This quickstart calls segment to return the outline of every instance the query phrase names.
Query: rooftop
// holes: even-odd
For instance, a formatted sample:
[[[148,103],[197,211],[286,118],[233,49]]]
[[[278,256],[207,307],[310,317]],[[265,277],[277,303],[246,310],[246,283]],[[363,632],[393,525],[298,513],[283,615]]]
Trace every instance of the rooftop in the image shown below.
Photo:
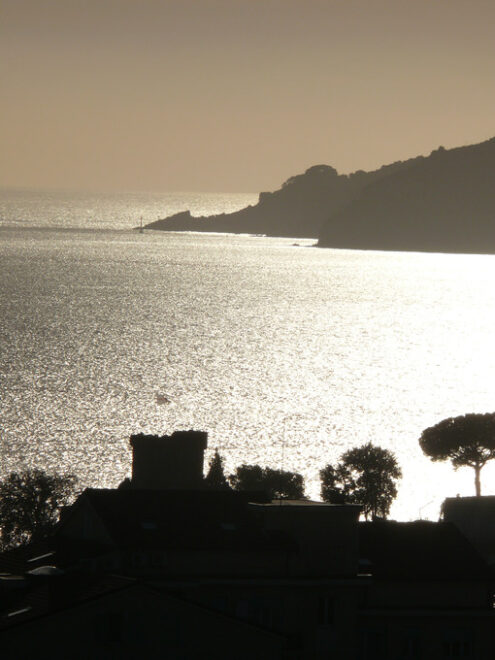
[[[420,521],[410,522],[377,521],[359,523],[360,558],[371,562],[373,575],[378,578],[391,579],[475,579],[479,578],[486,579],[491,572],[486,563],[455,525],[451,523]]]
[[[249,550],[291,547],[292,543],[285,533],[264,530],[250,513],[248,503],[257,499],[263,502],[266,498],[263,493],[224,491],[191,491],[115,489],[86,489],[76,503],[75,507],[88,503],[104,524],[115,545],[131,547],[153,547],[165,549],[226,550]],[[70,511],[64,519],[70,518]]]

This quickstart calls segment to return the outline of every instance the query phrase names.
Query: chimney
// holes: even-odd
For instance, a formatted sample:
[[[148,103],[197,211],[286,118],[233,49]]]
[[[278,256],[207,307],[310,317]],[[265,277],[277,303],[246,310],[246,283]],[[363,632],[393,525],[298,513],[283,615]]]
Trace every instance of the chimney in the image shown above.
[[[207,432],[190,430],[188,431],[176,431],[170,436],[163,436],[138,434],[131,436],[130,441],[133,452],[131,487],[137,489],[153,489],[157,490],[174,489],[184,490],[201,488],[203,480],[203,469],[204,451],[207,446]]]

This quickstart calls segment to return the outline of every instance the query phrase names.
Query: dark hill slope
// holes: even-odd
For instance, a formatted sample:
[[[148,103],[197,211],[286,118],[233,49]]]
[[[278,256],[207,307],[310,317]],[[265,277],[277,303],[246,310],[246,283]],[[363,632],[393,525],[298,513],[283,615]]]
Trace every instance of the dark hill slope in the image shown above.
[[[479,144],[447,150],[441,148],[435,151],[427,158],[416,160],[363,188],[358,196],[345,207],[332,214],[322,229],[318,245],[325,247],[389,250],[405,250],[480,253],[495,253],[495,138]]]
[[[411,161],[393,163],[373,172],[357,172],[351,175],[339,175],[335,169],[326,165],[318,165],[310,168],[305,173],[288,179],[278,191],[261,193],[257,204],[231,214],[224,214],[205,217],[194,217],[187,211],[148,224],[145,228],[172,231],[203,231],[260,234],[275,236],[302,237],[318,237],[323,224],[329,217],[342,209],[359,195],[364,187],[408,165]]]

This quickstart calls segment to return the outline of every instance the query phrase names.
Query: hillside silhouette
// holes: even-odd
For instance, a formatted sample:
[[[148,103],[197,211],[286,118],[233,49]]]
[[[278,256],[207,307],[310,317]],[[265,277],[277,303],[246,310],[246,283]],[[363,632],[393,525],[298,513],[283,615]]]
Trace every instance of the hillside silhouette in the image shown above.
[[[363,249],[485,253],[495,253],[495,138],[480,144],[448,150],[439,148],[426,158],[416,160],[409,165],[365,187],[359,196],[338,212],[333,213],[322,228],[319,241],[320,246]]]
[[[258,203],[236,212],[205,217],[193,217],[188,210],[149,224],[145,228],[173,231],[200,231],[257,234],[272,236],[318,238],[319,247],[396,250],[495,253],[495,187],[492,182],[495,169],[495,137],[479,144],[447,150],[440,146],[427,157],[420,156],[404,161],[398,161],[371,172],[358,171],[348,175],[339,175],[335,169],[327,165],[315,165],[302,174],[291,177],[277,191],[260,193]]]
[[[291,177],[277,191],[260,193],[257,204],[229,214],[222,214],[204,217],[192,217],[189,211],[184,211],[163,219],[147,224],[145,228],[172,231],[197,231],[259,234],[274,236],[318,238],[323,224],[333,214],[338,212],[358,196],[364,187],[405,166],[406,162],[397,162],[372,172],[359,171],[350,175],[339,175],[335,169],[327,165],[315,165],[302,174]]]

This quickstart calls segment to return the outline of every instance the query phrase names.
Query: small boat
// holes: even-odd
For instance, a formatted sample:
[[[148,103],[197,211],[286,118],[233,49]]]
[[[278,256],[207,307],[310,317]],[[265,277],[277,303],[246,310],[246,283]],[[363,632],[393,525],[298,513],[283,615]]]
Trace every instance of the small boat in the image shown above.
[[[155,399],[157,404],[162,405],[168,404],[172,401],[165,395],[157,392],[155,395]]]

